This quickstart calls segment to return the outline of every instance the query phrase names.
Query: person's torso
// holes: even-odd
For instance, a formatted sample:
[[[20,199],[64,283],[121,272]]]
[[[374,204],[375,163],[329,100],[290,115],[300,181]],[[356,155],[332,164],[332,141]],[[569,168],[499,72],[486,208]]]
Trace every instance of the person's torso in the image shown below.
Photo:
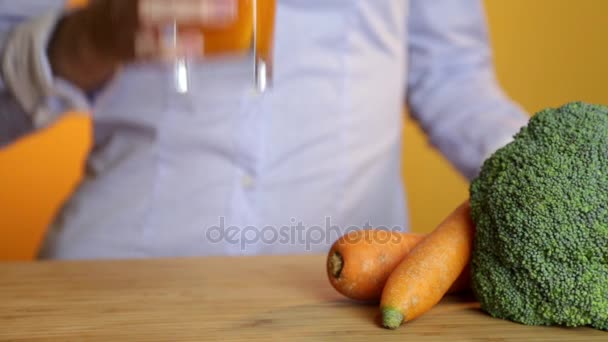
[[[405,209],[400,174],[400,138],[406,77],[407,1],[379,0],[279,0],[277,10],[274,85],[270,91],[260,96],[251,91],[251,65],[241,62],[220,61],[192,66],[192,94],[186,100],[171,94],[168,70],[152,65],[130,66],[100,95],[94,109],[95,147],[88,160],[86,177],[57,219],[49,235],[42,256],[54,258],[93,258],[309,252],[322,251],[346,230],[368,226],[405,227]]]

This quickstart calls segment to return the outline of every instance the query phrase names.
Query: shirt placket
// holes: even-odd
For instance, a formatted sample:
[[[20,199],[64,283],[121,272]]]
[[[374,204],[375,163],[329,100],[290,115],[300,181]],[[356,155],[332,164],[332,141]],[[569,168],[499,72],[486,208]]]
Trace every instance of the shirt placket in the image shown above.
[[[260,190],[263,176],[260,171],[263,138],[262,129],[263,120],[267,113],[265,109],[265,94],[258,94],[253,89],[243,97],[240,116],[237,123],[234,141],[236,154],[235,163],[236,170],[235,174],[232,207],[231,224],[238,229],[238,243],[231,242],[226,244],[226,253],[233,255],[250,255],[259,253],[263,248],[260,234],[262,229],[259,225],[259,217],[256,205]]]

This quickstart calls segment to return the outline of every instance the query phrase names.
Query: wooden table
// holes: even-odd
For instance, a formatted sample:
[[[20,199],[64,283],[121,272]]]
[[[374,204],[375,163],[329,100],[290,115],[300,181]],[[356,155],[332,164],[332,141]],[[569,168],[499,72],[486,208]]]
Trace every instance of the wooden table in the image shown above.
[[[425,316],[393,332],[379,327],[376,305],[359,304],[343,298],[327,283],[324,256],[309,256],[269,257],[248,258],[215,258],[163,260],[18,263],[0,264],[0,341],[187,341],[224,340],[329,340],[368,341],[374,339],[406,341],[506,341],[519,340],[608,341],[608,333],[585,328],[573,329],[550,327],[530,327],[491,318],[480,311],[478,304],[470,299],[457,297],[447,298]]]

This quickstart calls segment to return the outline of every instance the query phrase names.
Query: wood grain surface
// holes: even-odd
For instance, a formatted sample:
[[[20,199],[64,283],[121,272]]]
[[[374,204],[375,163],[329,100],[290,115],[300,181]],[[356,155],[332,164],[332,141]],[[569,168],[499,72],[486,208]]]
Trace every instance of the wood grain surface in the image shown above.
[[[586,328],[530,327],[492,318],[483,313],[471,298],[449,297],[424,316],[392,332],[378,326],[377,305],[356,303],[343,298],[331,288],[325,276],[325,256],[266,256],[248,258],[216,258],[157,260],[19,263],[0,264],[0,341],[196,341],[219,340],[313,340],[326,341],[337,340],[360,341],[378,340],[419,341],[608,341],[608,333]]]

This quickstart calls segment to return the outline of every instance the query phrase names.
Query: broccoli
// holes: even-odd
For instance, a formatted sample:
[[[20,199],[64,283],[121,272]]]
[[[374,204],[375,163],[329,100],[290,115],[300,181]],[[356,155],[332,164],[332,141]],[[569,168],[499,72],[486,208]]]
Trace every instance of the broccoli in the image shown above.
[[[543,110],[532,117],[527,125],[516,134],[512,142],[494,153],[483,165],[478,176],[472,182],[470,188],[471,215],[477,229],[471,265],[473,290],[483,310],[495,317],[530,325],[589,326],[608,331],[608,107],[577,102],[557,108]]]

